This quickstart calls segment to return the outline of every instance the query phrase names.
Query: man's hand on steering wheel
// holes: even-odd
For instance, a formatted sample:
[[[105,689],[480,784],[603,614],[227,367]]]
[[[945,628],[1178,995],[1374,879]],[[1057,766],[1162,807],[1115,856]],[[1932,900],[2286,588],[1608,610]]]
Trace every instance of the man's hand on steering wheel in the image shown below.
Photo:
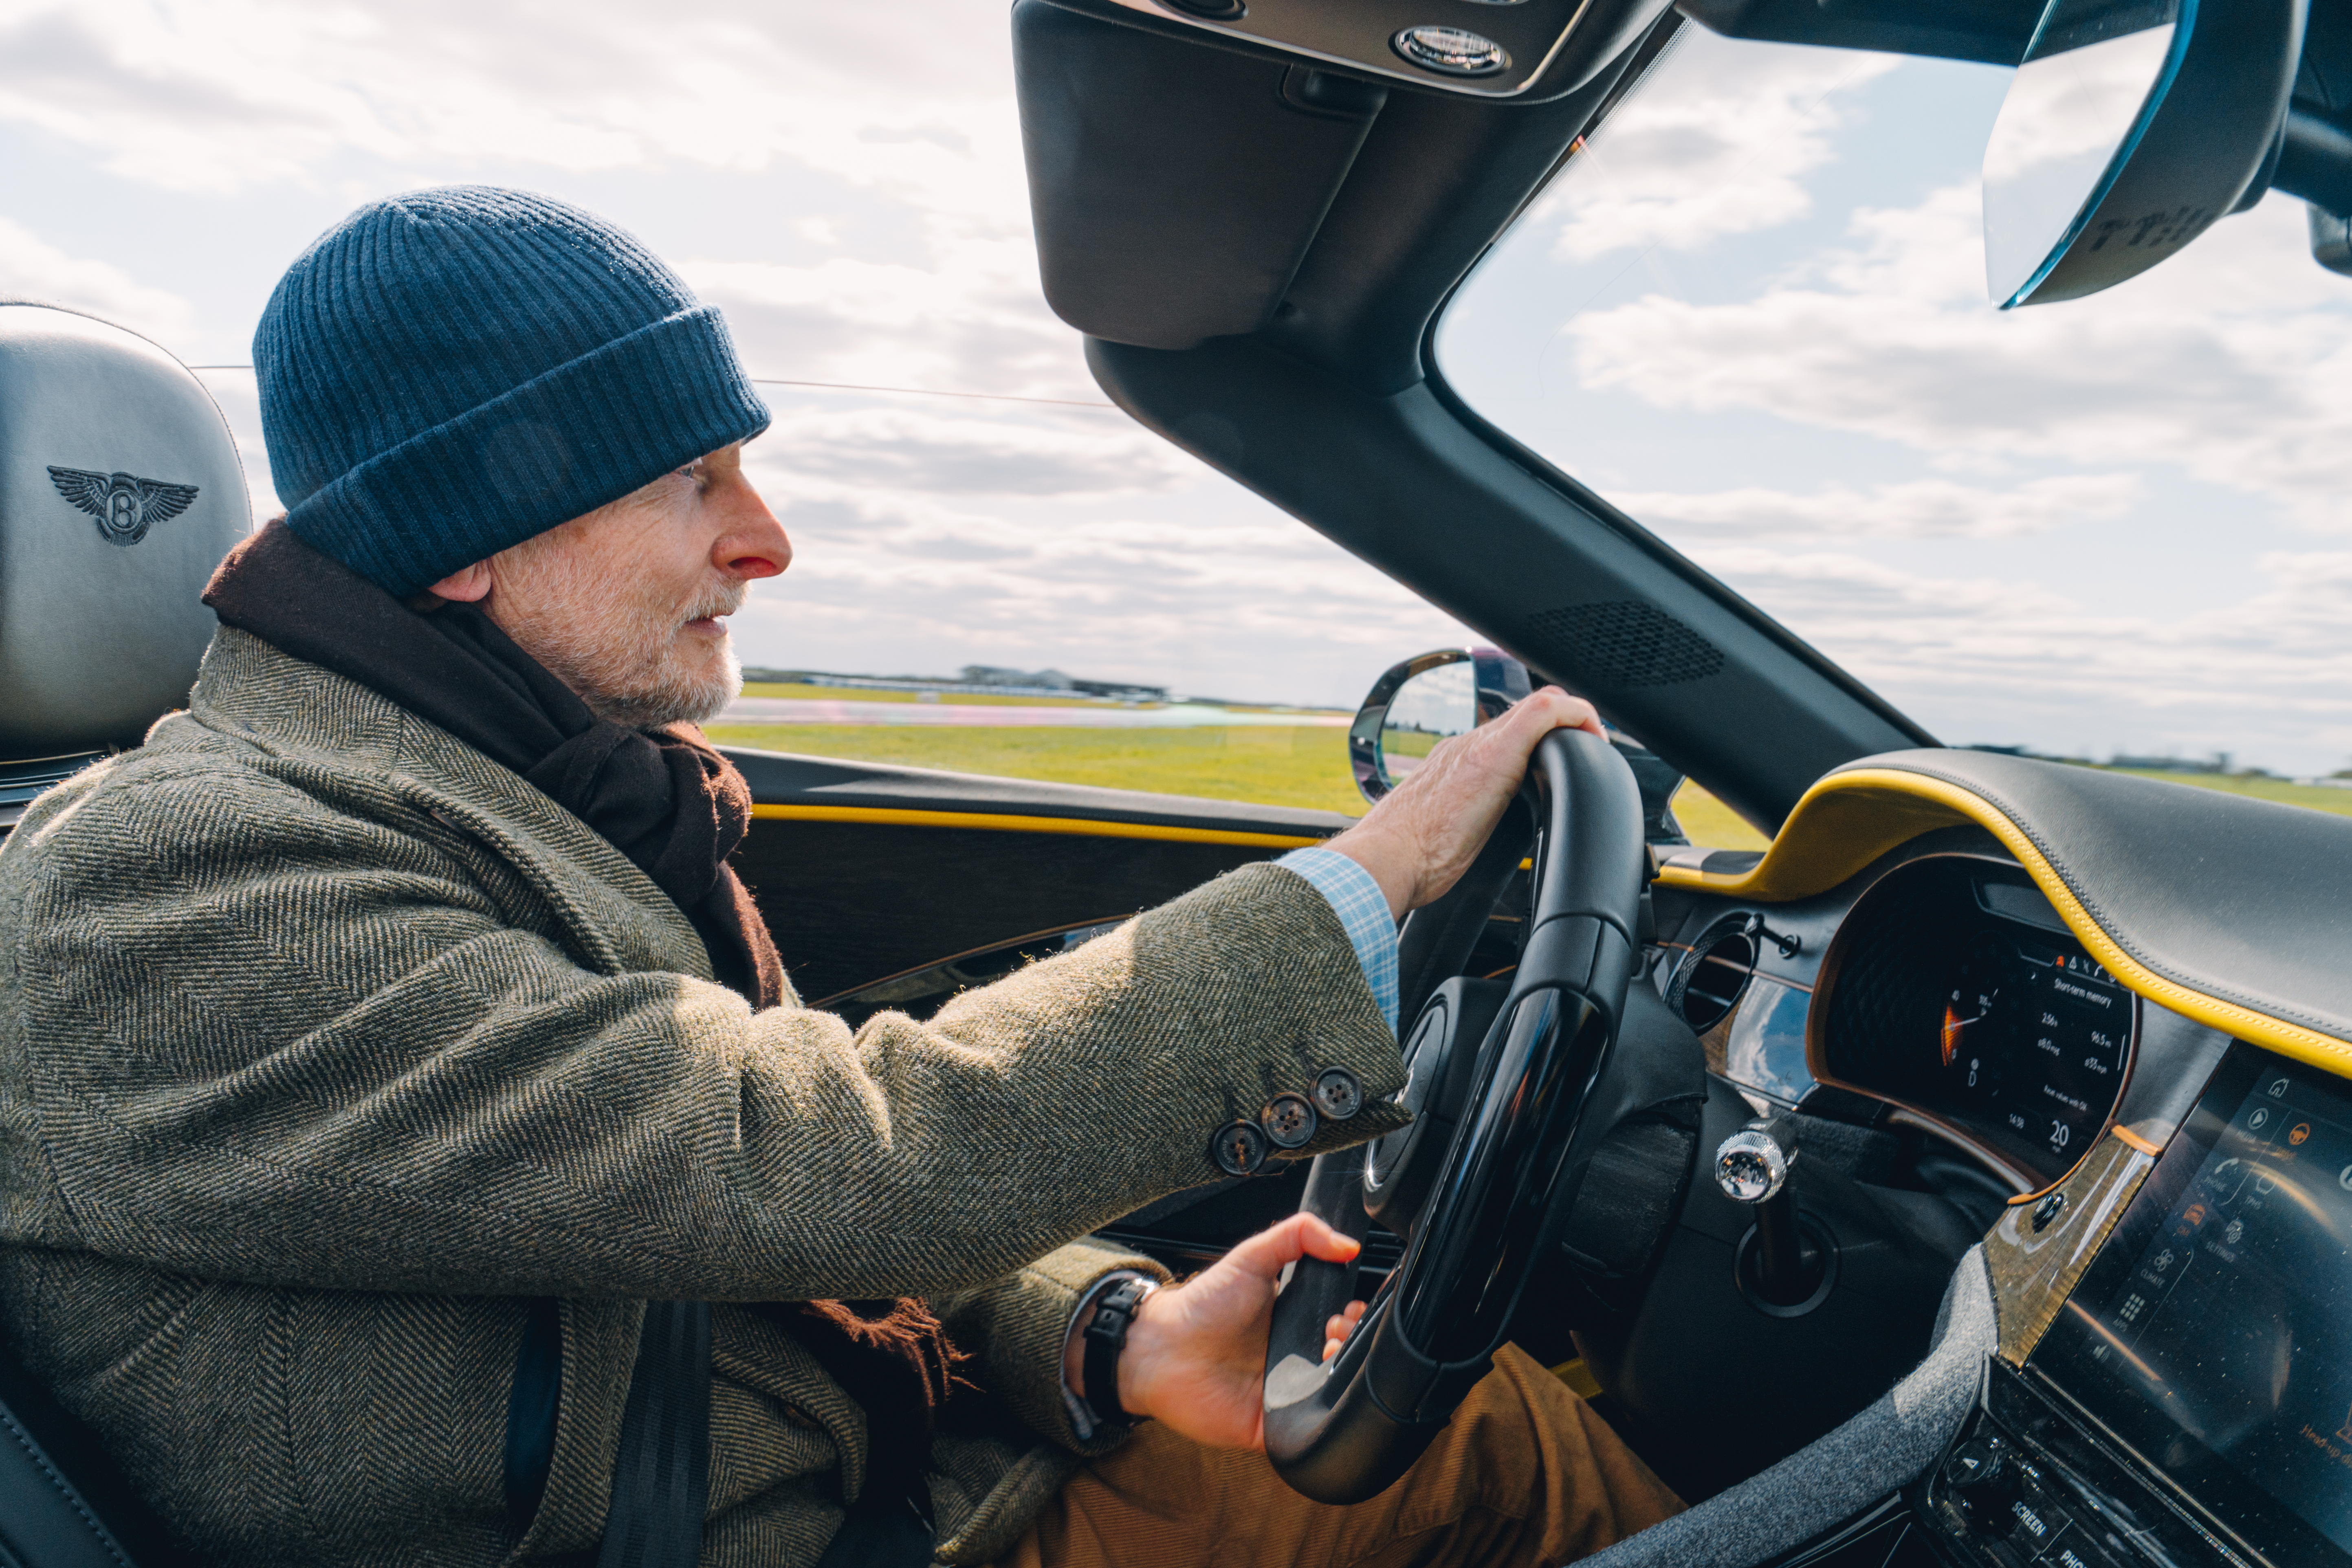
[[[1533,749],[1554,728],[1581,729],[1605,738],[1602,723],[1590,703],[1549,686],[1518,702],[1498,719],[1442,742],[1358,824],[1328,841],[1327,847],[1350,857],[1373,875],[1396,919],[1443,896],[1468,868],[1520,786]]]
[[[1181,1284],[1150,1294],[1130,1327],[1118,1368],[1119,1402],[1132,1415],[1155,1418],[1181,1435],[1213,1447],[1263,1448],[1262,1390],[1266,1342],[1277,1279],[1286,1266],[1307,1255],[1339,1264],[1353,1260],[1360,1246],[1312,1215],[1297,1214],[1239,1244],[1213,1267]],[[1331,1318],[1325,1354],[1335,1354],[1362,1308],[1359,1302],[1352,1312]],[[1083,1355],[1074,1354],[1064,1369],[1073,1391],[1085,1397]]]
[[[1184,1436],[1212,1447],[1263,1449],[1265,1368],[1277,1279],[1286,1266],[1307,1257],[1339,1265],[1352,1261],[1360,1245],[1312,1214],[1302,1212],[1243,1242],[1210,1268],[1184,1284],[1153,1292],[1136,1315],[1119,1364],[1119,1403],[1132,1415],[1155,1418]],[[1358,824],[1328,843],[1370,871],[1396,917],[1439,899],[1460,879],[1523,784],[1531,754],[1544,736],[1560,727],[1606,733],[1591,704],[1548,687],[1475,731],[1446,740]],[[1363,1315],[1364,1303],[1351,1301],[1326,1321],[1322,1354],[1327,1363],[1337,1353]],[[1065,1375],[1074,1392],[1085,1396],[1080,1334],[1073,1334]]]

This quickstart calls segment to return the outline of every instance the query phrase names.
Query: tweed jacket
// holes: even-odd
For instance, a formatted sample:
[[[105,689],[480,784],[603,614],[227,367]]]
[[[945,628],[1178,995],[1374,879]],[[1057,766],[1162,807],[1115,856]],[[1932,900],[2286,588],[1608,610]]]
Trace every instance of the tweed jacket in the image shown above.
[[[678,909],[610,845],[516,774],[364,688],[227,628],[212,643],[188,711],[38,800],[0,850],[0,1323],[20,1355],[99,1436],[200,1560],[244,1564],[513,1563],[590,1552],[600,1538],[644,1300],[713,1300],[712,1457],[704,1564],[797,1565],[819,1556],[865,1474],[865,1416],[762,1301],[923,1295],[947,1318],[982,1394],[951,1403],[929,1474],[943,1563],[983,1563],[1003,1550],[1086,1453],[1060,1400],[1060,1349],[1080,1293],[1113,1266],[1150,1266],[1082,1237],[1126,1211],[1213,1176],[1212,1130],[1332,1065],[1359,1073],[1371,1103],[1307,1152],[1393,1126],[1401,1059],[1337,916],[1302,878],[1267,864],[1241,868],[1071,952],[952,1001],[927,1024],[886,1012],[857,1029],[793,1003],[758,1013],[710,979],[706,952]],[[549,1489],[527,1528],[509,1521],[500,1468],[512,1369],[531,1297],[562,1300],[562,1385]]]

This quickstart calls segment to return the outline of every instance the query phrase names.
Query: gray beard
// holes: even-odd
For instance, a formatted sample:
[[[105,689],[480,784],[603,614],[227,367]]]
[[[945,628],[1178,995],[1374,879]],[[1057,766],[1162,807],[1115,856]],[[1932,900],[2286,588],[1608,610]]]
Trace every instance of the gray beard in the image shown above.
[[[722,669],[709,679],[697,682],[677,675],[664,679],[650,688],[619,693],[580,689],[582,700],[599,719],[639,729],[654,729],[678,722],[704,723],[719,716],[740,693],[742,686],[740,665],[730,640],[725,649]]]

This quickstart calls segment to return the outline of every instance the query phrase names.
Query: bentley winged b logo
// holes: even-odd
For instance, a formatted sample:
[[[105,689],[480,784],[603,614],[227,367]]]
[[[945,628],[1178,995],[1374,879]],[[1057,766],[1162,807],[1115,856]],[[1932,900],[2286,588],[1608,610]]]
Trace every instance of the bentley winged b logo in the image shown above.
[[[199,492],[197,486],[148,479],[120,471],[110,474],[51,465],[47,470],[59,494],[95,519],[100,536],[111,543],[126,548],[141,542],[153,525],[181,513],[195,500]]]

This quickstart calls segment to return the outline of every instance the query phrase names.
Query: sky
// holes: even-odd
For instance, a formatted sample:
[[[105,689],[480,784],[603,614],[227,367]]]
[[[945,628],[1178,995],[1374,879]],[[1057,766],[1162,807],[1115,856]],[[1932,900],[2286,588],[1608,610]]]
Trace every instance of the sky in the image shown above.
[[[871,395],[767,384],[776,422],[746,459],[795,542],[796,561],[732,622],[745,663],[856,672],[949,672],[972,662],[1162,684],[1193,694],[1354,706],[1385,667],[1415,653],[1471,639],[1458,623],[1112,409],[1083,365],[1078,334],[1051,315],[1039,291],[1013,102],[1007,6],[966,0],[849,8],[777,0],[677,0],[666,5],[409,0],[400,4],[0,0],[0,294],[69,302],[136,327],[195,365],[247,363],[254,325],[278,275],[311,239],[361,203],[422,185],[467,181],[523,185],[577,202],[634,229],[727,315],[752,375],[956,395]],[[205,372],[241,442],[259,515],[275,511],[250,374]]]
[[[776,426],[746,454],[798,552],[734,623],[747,663],[857,671],[942,671],[976,662],[1168,684],[1189,693],[1350,705],[1390,662],[1470,635],[1406,591],[1109,409],[1038,290],[1013,104],[1005,5],[959,0],[845,8],[789,0],[331,3],[0,0],[0,296],[49,298],[123,321],[196,365],[241,365],[271,284],[308,241],[364,200],[454,180],[521,184],[581,203],[633,228],[727,313],[754,376],[904,392],[768,384]],[[2064,752],[2224,750],[2282,771],[2326,772],[2352,760],[2352,516],[2336,501],[2352,468],[2352,286],[2308,261],[2298,205],[2274,197],[2144,279],[2095,300],[2000,316],[1984,301],[1974,174],[2006,71],[1727,42],[1695,35],[1522,221],[1465,290],[1439,338],[1444,372],[1485,412],[1639,517],[1950,742],[2021,742]],[[204,372],[240,438],[261,515],[273,509],[250,375]]]
[[[2311,261],[2303,204],[2273,195],[2135,280],[2082,300],[2000,312],[1987,297],[1979,197],[1982,149],[2011,73],[2004,68],[1728,41],[1686,27],[1675,52],[1489,258],[1452,309],[1438,342],[1438,363],[1467,399],[1821,647],[1948,742],[2012,743],[2074,755],[2233,753],[2240,763],[2319,773],[2352,765],[2352,283]]]

